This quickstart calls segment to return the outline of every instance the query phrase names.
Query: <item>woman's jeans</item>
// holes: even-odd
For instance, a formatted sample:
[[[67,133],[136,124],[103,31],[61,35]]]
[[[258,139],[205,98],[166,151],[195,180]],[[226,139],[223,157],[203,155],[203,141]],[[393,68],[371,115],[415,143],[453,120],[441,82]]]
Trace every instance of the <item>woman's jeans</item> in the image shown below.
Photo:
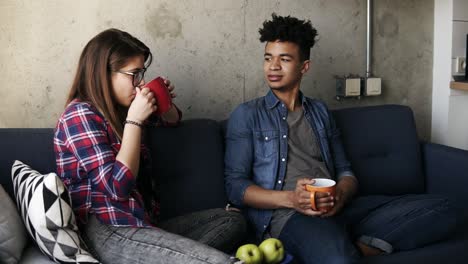
[[[456,225],[456,213],[449,205],[448,200],[442,197],[433,195],[407,195],[403,196],[367,196],[357,198],[344,208],[341,213],[333,217],[326,218],[306,216],[296,212],[288,221],[280,234],[279,239],[284,243],[286,250],[293,255],[298,263],[318,263],[322,264],[359,263],[360,254],[354,245],[356,241],[379,249],[387,253],[395,251],[413,249],[444,238],[452,232]]]
[[[187,264],[198,263],[235,263],[234,259],[223,252],[231,252],[239,245],[245,234],[246,224],[241,214],[236,212],[219,209],[210,209],[170,219],[159,224],[157,228],[144,228],[118,227],[106,225],[99,222],[94,215],[90,215],[88,222],[83,229],[82,235],[91,252],[104,264],[129,263],[133,264],[142,263],[182,263]]]

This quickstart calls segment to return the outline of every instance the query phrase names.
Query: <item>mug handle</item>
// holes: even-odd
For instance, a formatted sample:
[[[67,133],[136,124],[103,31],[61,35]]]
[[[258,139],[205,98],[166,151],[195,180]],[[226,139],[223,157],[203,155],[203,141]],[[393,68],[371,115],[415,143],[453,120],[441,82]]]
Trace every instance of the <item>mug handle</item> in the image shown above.
[[[316,191],[310,191],[311,194],[310,195],[311,206],[314,211],[317,211],[316,203],[315,199],[315,195]]]

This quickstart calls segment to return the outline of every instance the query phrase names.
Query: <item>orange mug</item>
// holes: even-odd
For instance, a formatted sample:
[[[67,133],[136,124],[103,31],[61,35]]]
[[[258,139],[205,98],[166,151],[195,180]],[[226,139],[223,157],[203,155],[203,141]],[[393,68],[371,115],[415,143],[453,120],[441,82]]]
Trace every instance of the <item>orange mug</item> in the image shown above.
[[[334,180],[323,178],[314,178],[315,182],[312,184],[307,184],[306,186],[306,190],[310,192],[310,196],[311,204],[313,210],[317,211],[318,209],[316,205],[315,196],[316,192],[319,192],[330,193],[331,196],[335,196],[336,190],[336,183]],[[329,210],[334,206],[328,206],[326,207],[320,207],[320,210]]]

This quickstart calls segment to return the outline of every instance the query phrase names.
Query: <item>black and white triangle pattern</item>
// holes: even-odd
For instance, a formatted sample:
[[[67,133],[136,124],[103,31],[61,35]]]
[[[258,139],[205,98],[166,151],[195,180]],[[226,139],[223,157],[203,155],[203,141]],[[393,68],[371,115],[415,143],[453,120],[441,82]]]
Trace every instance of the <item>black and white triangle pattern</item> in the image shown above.
[[[91,254],[84,249],[85,245],[78,233],[78,229],[72,209],[68,191],[63,183],[55,173],[51,173],[44,175],[32,169],[27,165],[19,161],[15,161],[12,168],[12,177],[14,190],[16,201],[27,230],[36,242],[43,253],[47,255],[53,260],[58,263],[100,263]]]

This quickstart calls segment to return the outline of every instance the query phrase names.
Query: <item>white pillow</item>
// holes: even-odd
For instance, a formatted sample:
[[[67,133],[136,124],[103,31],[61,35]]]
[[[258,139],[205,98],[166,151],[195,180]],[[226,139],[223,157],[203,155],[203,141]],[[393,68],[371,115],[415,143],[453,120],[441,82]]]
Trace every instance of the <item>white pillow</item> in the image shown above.
[[[21,258],[22,252],[27,242],[27,235],[22,221],[18,213],[15,205],[1,185],[0,186],[0,208],[2,208],[2,213],[0,213],[0,263],[11,264],[15,264],[19,262]]]
[[[43,253],[56,262],[61,263],[100,263],[92,255],[85,250],[86,246],[80,237],[71,205],[71,200],[67,189],[59,177],[54,173],[43,175],[19,161],[15,161],[12,167],[12,175],[13,185],[16,201],[27,230],[36,242]]]

